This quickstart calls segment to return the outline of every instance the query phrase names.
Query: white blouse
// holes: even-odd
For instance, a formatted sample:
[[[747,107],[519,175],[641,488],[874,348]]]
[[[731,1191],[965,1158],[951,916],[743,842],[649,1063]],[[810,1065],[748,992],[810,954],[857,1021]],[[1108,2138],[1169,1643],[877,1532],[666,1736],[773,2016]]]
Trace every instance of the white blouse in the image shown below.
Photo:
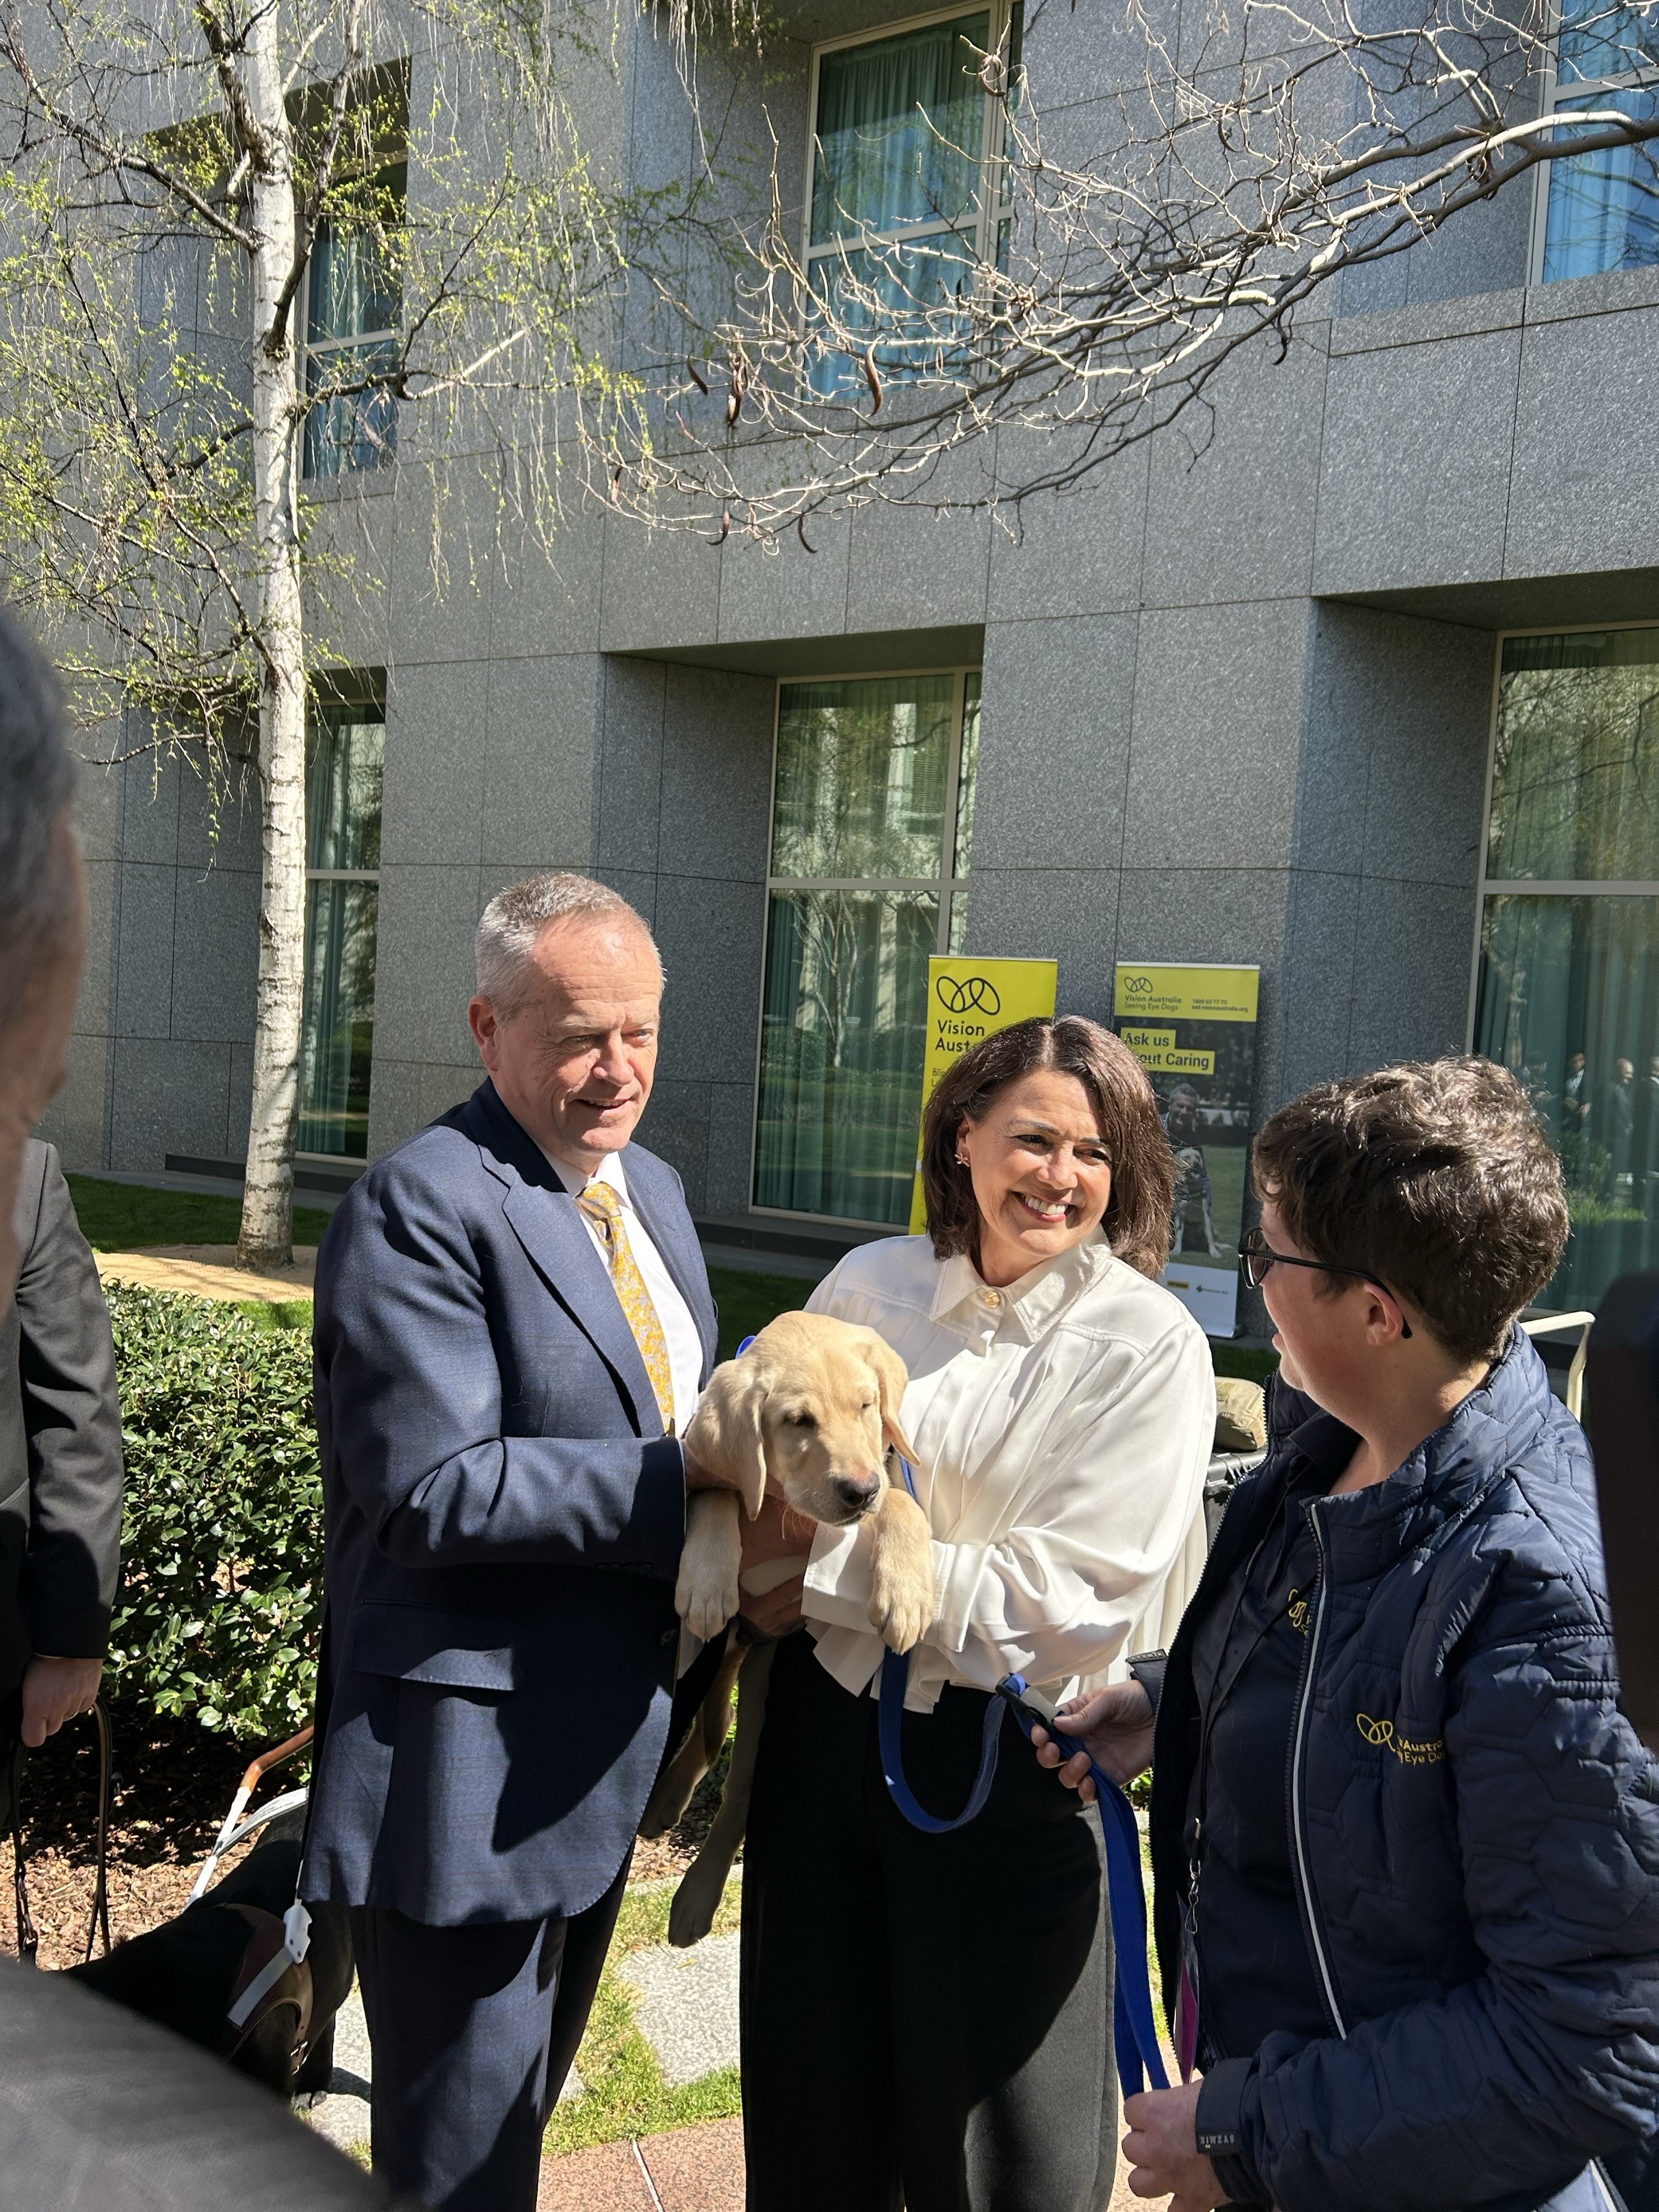
[[[916,1488],[933,1528],[938,1613],[911,1656],[907,1706],[928,1711],[947,1682],[989,1688],[1011,1670],[1056,1697],[1102,1680],[1123,1655],[1167,1641],[1203,1567],[1202,1488],[1216,1421],[1213,1376],[1206,1336],[1177,1299],[1115,1257],[1100,1232],[999,1291],[988,1287],[965,1256],[937,1261],[927,1237],[885,1239],[851,1251],[811,1294],[807,1308],[875,1329],[908,1364],[903,1424],[920,1455]],[[850,1692],[873,1686],[884,1648],[869,1625],[870,1524],[817,1530],[806,1572],[803,1608],[823,1665]]]

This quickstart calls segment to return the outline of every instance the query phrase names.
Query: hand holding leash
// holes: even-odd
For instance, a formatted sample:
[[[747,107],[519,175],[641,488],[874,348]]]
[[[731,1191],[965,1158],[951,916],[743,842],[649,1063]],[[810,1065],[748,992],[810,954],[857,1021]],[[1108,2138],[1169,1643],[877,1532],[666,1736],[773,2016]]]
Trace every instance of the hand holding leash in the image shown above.
[[[1096,1802],[1097,1794],[1090,1765],[1098,1765],[1109,1779],[1122,1788],[1147,1769],[1152,1761],[1154,1714],[1148,1693],[1138,1680],[1108,1685],[1088,1696],[1071,1699],[1055,1711],[1056,1730],[1034,1725],[1030,1735],[1040,1765],[1058,1771],[1060,1779],[1088,1802]]]

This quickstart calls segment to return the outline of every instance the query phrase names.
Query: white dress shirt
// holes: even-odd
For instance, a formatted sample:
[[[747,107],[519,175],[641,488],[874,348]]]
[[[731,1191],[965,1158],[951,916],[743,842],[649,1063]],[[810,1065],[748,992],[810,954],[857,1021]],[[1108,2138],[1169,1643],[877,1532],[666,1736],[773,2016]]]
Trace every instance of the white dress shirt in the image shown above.
[[[1099,1232],[1001,1291],[988,1288],[966,1257],[938,1261],[927,1237],[884,1239],[850,1252],[811,1295],[808,1308],[873,1328],[905,1359],[909,1373],[902,1421],[920,1455],[916,1487],[933,1529],[938,1612],[910,1662],[907,1705],[927,1711],[949,1682],[988,1688],[1012,1670],[1049,1695],[1068,1695],[1121,1669],[1123,1656],[1164,1642],[1194,1587],[1205,1555],[1202,1489],[1216,1422],[1213,1376],[1206,1336],[1177,1299],[1116,1258]],[[822,1664],[854,1694],[874,1684],[884,1648],[869,1625],[870,1532],[867,1522],[848,1529],[820,1528],[813,1542],[802,1604]]]
[[[632,1206],[619,1152],[608,1153],[593,1179],[607,1183],[618,1194],[628,1243],[655,1309],[666,1341],[672,1384],[674,1433],[683,1437],[699,1398],[703,1351],[694,1319],[637,1212]],[[585,1184],[578,1171],[544,1154],[572,1196],[579,1197]],[[609,1274],[610,1252],[598,1224],[586,1213],[580,1214],[583,1224]]]

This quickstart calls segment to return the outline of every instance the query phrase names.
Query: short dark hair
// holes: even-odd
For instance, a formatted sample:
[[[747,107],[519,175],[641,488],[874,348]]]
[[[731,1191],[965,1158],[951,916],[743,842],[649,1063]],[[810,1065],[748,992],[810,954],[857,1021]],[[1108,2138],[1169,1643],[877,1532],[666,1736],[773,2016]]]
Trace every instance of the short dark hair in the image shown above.
[[[0,611],[0,947],[4,954],[0,970],[0,1025],[9,1021],[28,999],[37,963],[73,918],[60,868],[54,862],[53,836],[74,795],[75,764],[63,740],[61,702],[55,678],[45,658],[13,617]]]
[[[1499,1356],[1514,1319],[1548,1282],[1559,1262],[1570,1227],[1561,1171],[1525,1088],[1511,1073],[1488,1059],[1460,1056],[1396,1066],[1319,1085],[1278,1110],[1255,1139],[1252,1172],[1258,1196],[1271,1199],[1290,1233],[1311,1257],[1371,1275],[1409,1301],[1446,1349],[1469,1361]],[[1344,1286],[1340,1277],[1321,1279],[1333,1294]]]
[[[936,1256],[978,1255],[979,1216],[969,1176],[955,1157],[963,1120],[981,1121],[1003,1087],[1034,1072],[1051,1070],[1076,1077],[1091,1097],[1112,1168],[1111,1195],[1101,1225],[1115,1253],[1137,1271],[1156,1279],[1169,1254],[1173,1206],[1174,1164],[1151,1083],[1139,1062],[1115,1036],[1091,1020],[1072,1016],[1029,1018],[990,1036],[947,1067],[927,1101],[923,1119],[921,1170],[929,1231]]]

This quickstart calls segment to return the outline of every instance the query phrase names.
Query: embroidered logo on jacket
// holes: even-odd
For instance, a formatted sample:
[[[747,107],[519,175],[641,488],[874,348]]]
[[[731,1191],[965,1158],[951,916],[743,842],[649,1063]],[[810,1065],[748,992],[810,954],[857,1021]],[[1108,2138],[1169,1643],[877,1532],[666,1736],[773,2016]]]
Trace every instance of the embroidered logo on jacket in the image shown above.
[[[1439,1762],[1444,1756],[1445,1747],[1442,1739],[1416,1740],[1396,1735],[1393,1720],[1374,1718],[1362,1711],[1356,1716],[1358,1730],[1368,1744],[1390,1751],[1405,1765],[1426,1765]]]

